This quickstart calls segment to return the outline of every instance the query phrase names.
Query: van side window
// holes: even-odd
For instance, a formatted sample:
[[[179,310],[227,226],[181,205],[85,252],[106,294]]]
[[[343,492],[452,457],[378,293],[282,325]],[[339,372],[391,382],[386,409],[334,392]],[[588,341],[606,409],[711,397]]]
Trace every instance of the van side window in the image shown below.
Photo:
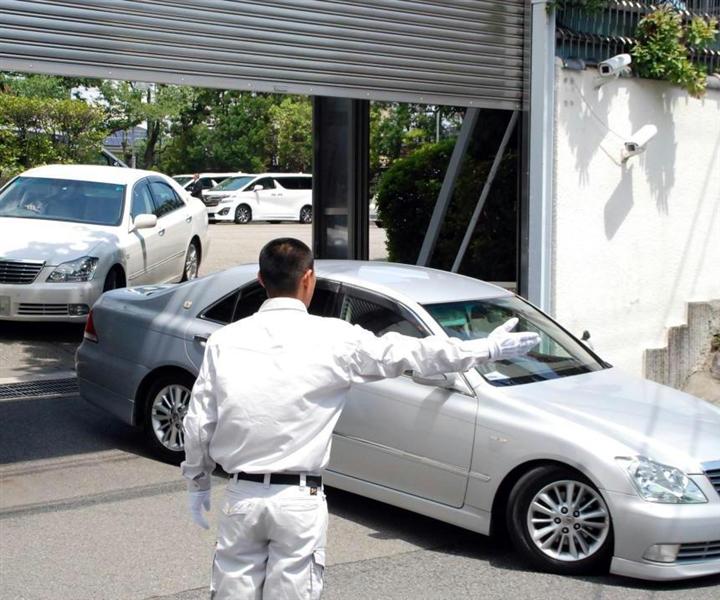
[[[276,188],[275,182],[271,177],[266,177],[259,180],[252,184],[251,183],[250,190],[254,189],[256,185],[261,185],[263,188],[263,190],[274,189]]]

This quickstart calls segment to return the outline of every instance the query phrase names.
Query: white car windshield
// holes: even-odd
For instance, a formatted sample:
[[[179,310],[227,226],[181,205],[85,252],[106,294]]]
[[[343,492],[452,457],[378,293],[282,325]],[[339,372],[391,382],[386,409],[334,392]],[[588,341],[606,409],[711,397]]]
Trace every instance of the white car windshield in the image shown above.
[[[520,320],[514,331],[531,331],[540,334],[541,342],[525,356],[508,360],[489,362],[480,365],[476,368],[488,382],[496,386],[506,386],[559,378],[603,369],[607,366],[583,345],[545,315],[517,296],[427,305],[424,307],[450,336],[465,339],[475,339],[484,338],[497,327],[515,316]]]
[[[125,191],[124,185],[97,182],[31,177],[20,177],[13,180],[0,191],[0,217],[7,217],[63,221],[110,226],[118,226],[122,220]]]
[[[239,190],[255,179],[254,177],[231,177],[226,179],[212,189],[212,191],[234,191]]]
[[[179,185],[183,186],[187,183],[192,180],[192,176],[174,176],[173,178]]]

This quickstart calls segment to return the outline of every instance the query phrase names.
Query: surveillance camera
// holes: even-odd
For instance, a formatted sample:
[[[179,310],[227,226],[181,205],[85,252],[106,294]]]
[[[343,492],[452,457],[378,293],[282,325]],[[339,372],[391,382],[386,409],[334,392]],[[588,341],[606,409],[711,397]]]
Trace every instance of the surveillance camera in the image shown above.
[[[627,70],[632,60],[630,54],[619,54],[601,62],[598,65],[599,74],[603,77],[616,77]]]
[[[657,127],[650,124],[644,126],[632,135],[630,139],[624,142],[624,146],[623,163],[630,157],[641,153],[645,151],[648,142],[656,136],[657,132]]]

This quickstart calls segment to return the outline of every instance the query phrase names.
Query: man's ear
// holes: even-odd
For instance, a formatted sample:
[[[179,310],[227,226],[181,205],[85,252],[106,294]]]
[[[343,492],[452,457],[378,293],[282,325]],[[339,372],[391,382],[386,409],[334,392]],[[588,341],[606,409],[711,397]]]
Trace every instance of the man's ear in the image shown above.
[[[258,271],[257,275],[257,279],[263,288],[265,288],[265,284],[261,275],[259,271]]]

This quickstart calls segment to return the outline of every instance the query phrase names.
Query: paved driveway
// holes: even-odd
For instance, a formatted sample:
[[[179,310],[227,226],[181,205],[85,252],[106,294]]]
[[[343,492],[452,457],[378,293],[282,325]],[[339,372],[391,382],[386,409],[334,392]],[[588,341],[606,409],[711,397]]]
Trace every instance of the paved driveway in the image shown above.
[[[86,404],[73,392],[54,397],[7,398],[0,402],[0,487],[0,598],[16,600],[185,600],[206,599],[216,513],[211,518],[213,527],[207,532],[192,525],[186,513],[186,496],[178,468],[149,458],[143,450],[140,433]],[[720,597],[720,577],[670,584],[656,584],[612,577],[572,578],[536,573],[528,569],[507,546],[482,536],[355,495],[329,489],[330,525],[325,600],[462,600],[466,599],[641,600],[715,600]],[[224,479],[215,477],[213,503],[215,511],[220,503]]]

